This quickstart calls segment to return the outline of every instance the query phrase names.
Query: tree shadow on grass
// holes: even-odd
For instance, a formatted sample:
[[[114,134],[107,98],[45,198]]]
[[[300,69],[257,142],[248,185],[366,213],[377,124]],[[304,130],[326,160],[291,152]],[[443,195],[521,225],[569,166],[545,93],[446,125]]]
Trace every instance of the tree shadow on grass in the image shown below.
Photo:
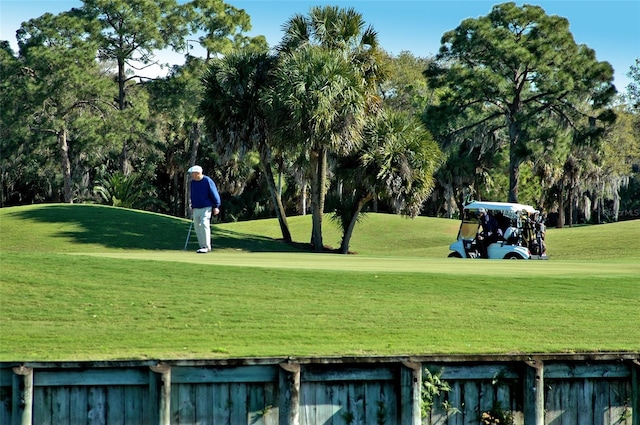
[[[59,230],[52,236],[70,240],[69,252],[83,248],[72,244],[100,245],[112,249],[177,250],[183,250],[189,233],[190,220],[136,210],[98,205],[75,204],[65,205],[55,204],[15,211],[12,215],[25,222],[20,225],[25,234],[29,233],[28,222],[57,224]],[[221,229],[212,225],[212,236],[214,248],[232,249],[253,252],[286,252],[306,250],[306,244],[288,244],[280,240]],[[186,249],[197,249],[197,237],[192,229]]]

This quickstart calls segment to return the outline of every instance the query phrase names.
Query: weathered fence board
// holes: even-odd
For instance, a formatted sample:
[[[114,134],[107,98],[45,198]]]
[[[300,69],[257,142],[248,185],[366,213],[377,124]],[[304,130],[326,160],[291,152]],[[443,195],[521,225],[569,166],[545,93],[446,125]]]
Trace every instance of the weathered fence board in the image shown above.
[[[231,408],[230,410],[231,403],[230,384],[219,384],[213,386],[214,406],[214,424],[229,424],[231,417]]]
[[[34,377],[34,386],[95,385],[115,386],[120,385],[144,385],[148,384],[148,375],[146,370],[140,369],[124,369],[112,368],[104,369],[89,369],[80,371],[58,370],[50,371],[46,370],[40,371]]]
[[[106,391],[100,387],[91,387],[88,391],[88,423],[94,425],[107,425],[106,418]],[[34,422],[37,424],[40,422]]]
[[[535,359],[525,356],[482,357],[362,358],[253,359],[181,361],[159,364],[152,362],[37,363],[22,365],[0,363],[0,425],[139,425],[233,425],[240,424],[263,425],[380,425],[477,425],[483,413],[498,408],[513,415],[515,425],[640,425],[640,391],[638,387],[640,352],[616,355],[539,356]],[[451,388],[438,396],[426,418],[420,415],[421,387],[426,370],[439,376]]]
[[[183,366],[181,367],[176,367],[172,374],[172,382],[176,384],[191,383],[214,383],[218,382],[233,383],[266,382],[276,382],[278,371],[277,366],[256,366],[212,368],[198,367],[189,367]]]

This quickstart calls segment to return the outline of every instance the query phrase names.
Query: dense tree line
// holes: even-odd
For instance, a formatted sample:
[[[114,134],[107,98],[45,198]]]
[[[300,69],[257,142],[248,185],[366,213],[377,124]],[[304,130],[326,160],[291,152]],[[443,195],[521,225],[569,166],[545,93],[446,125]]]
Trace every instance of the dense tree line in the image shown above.
[[[223,220],[278,217],[284,240],[291,240],[286,215],[312,213],[313,227],[310,241],[315,250],[323,250],[322,229],[324,213],[331,213],[343,231],[342,252],[347,252],[354,225],[363,212],[372,210],[415,215],[453,216],[469,199],[510,200],[533,204],[558,216],[558,224],[618,219],[618,212],[640,210],[639,83],[638,61],[628,72],[633,82],[624,96],[616,96],[611,65],[596,60],[594,50],[574,42],[565,18],[547,15],[541,7],[508,3],[494,6],[487,16],[468,20],[443,35],[441,51],[433,58],[418,58],[406,51],[391,57],[379,44],[377,34],[354,8],[313,7],[307,15],[293,15],[283,26],[285,35],[278,45],[269,50],[264,37],[247,38],[251,17],[220,0],[194,0],[180,5],[176,0],[132,1],[83,0],[83,6],[57,15],[47,14],[24,23],[17,34],[18,53],[5,41],[0,45],[2,206],[42,202],[98,202],[188,216],[187,167],[197,162],[217,181],[223,194]],[[185,55],[185,64],[171,67],[166,77],[149,78],[144,69],[156,63],[161,49],[172,49]],[[205,53],[204,58],[191,55],[195,44]]]

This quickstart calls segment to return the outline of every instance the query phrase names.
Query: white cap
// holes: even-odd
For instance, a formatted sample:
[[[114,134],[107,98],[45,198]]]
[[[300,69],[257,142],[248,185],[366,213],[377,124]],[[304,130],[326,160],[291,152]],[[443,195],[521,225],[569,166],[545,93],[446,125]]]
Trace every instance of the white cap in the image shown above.
[[[191,166],[188,170],[189,173],[197,172],[198,173],[202,173],[203,171],[202,167],[197,165]]]

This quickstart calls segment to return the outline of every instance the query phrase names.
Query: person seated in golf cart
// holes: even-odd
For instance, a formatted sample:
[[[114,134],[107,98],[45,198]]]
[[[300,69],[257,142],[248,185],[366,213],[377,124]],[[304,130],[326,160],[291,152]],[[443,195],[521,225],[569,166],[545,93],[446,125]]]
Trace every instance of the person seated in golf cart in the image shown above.
[[[540,243],[542,253],[538,255],[533,254],[530,249],[532,239],[536,239],[539,235],[540,239],[544,238],[543,226],[537,226],[541,230],[536,232],[531,231],[532,226],[528,225],[528,218],[538,211],[531,206],[517,203],[512,203],[485,201],[474,201],[464,206],[461,212],[461,221],[456,241],[449,245],[450,250],[449,257],[460,258],[518,259],[547,259],[544,244]],[[491,219],[492,214],[497,223],[497,230]],[[492,238],[496,241],[492,243]],[[486,239],[480,240],[481,237]]]
[[[502,236],[502,232],[495,217],[484,208],[480,208],[478,211],[480,222],[480,227],[483,229],[478,233],[477,240],[481,258],[488,258],[488,246],[498,241]]]

